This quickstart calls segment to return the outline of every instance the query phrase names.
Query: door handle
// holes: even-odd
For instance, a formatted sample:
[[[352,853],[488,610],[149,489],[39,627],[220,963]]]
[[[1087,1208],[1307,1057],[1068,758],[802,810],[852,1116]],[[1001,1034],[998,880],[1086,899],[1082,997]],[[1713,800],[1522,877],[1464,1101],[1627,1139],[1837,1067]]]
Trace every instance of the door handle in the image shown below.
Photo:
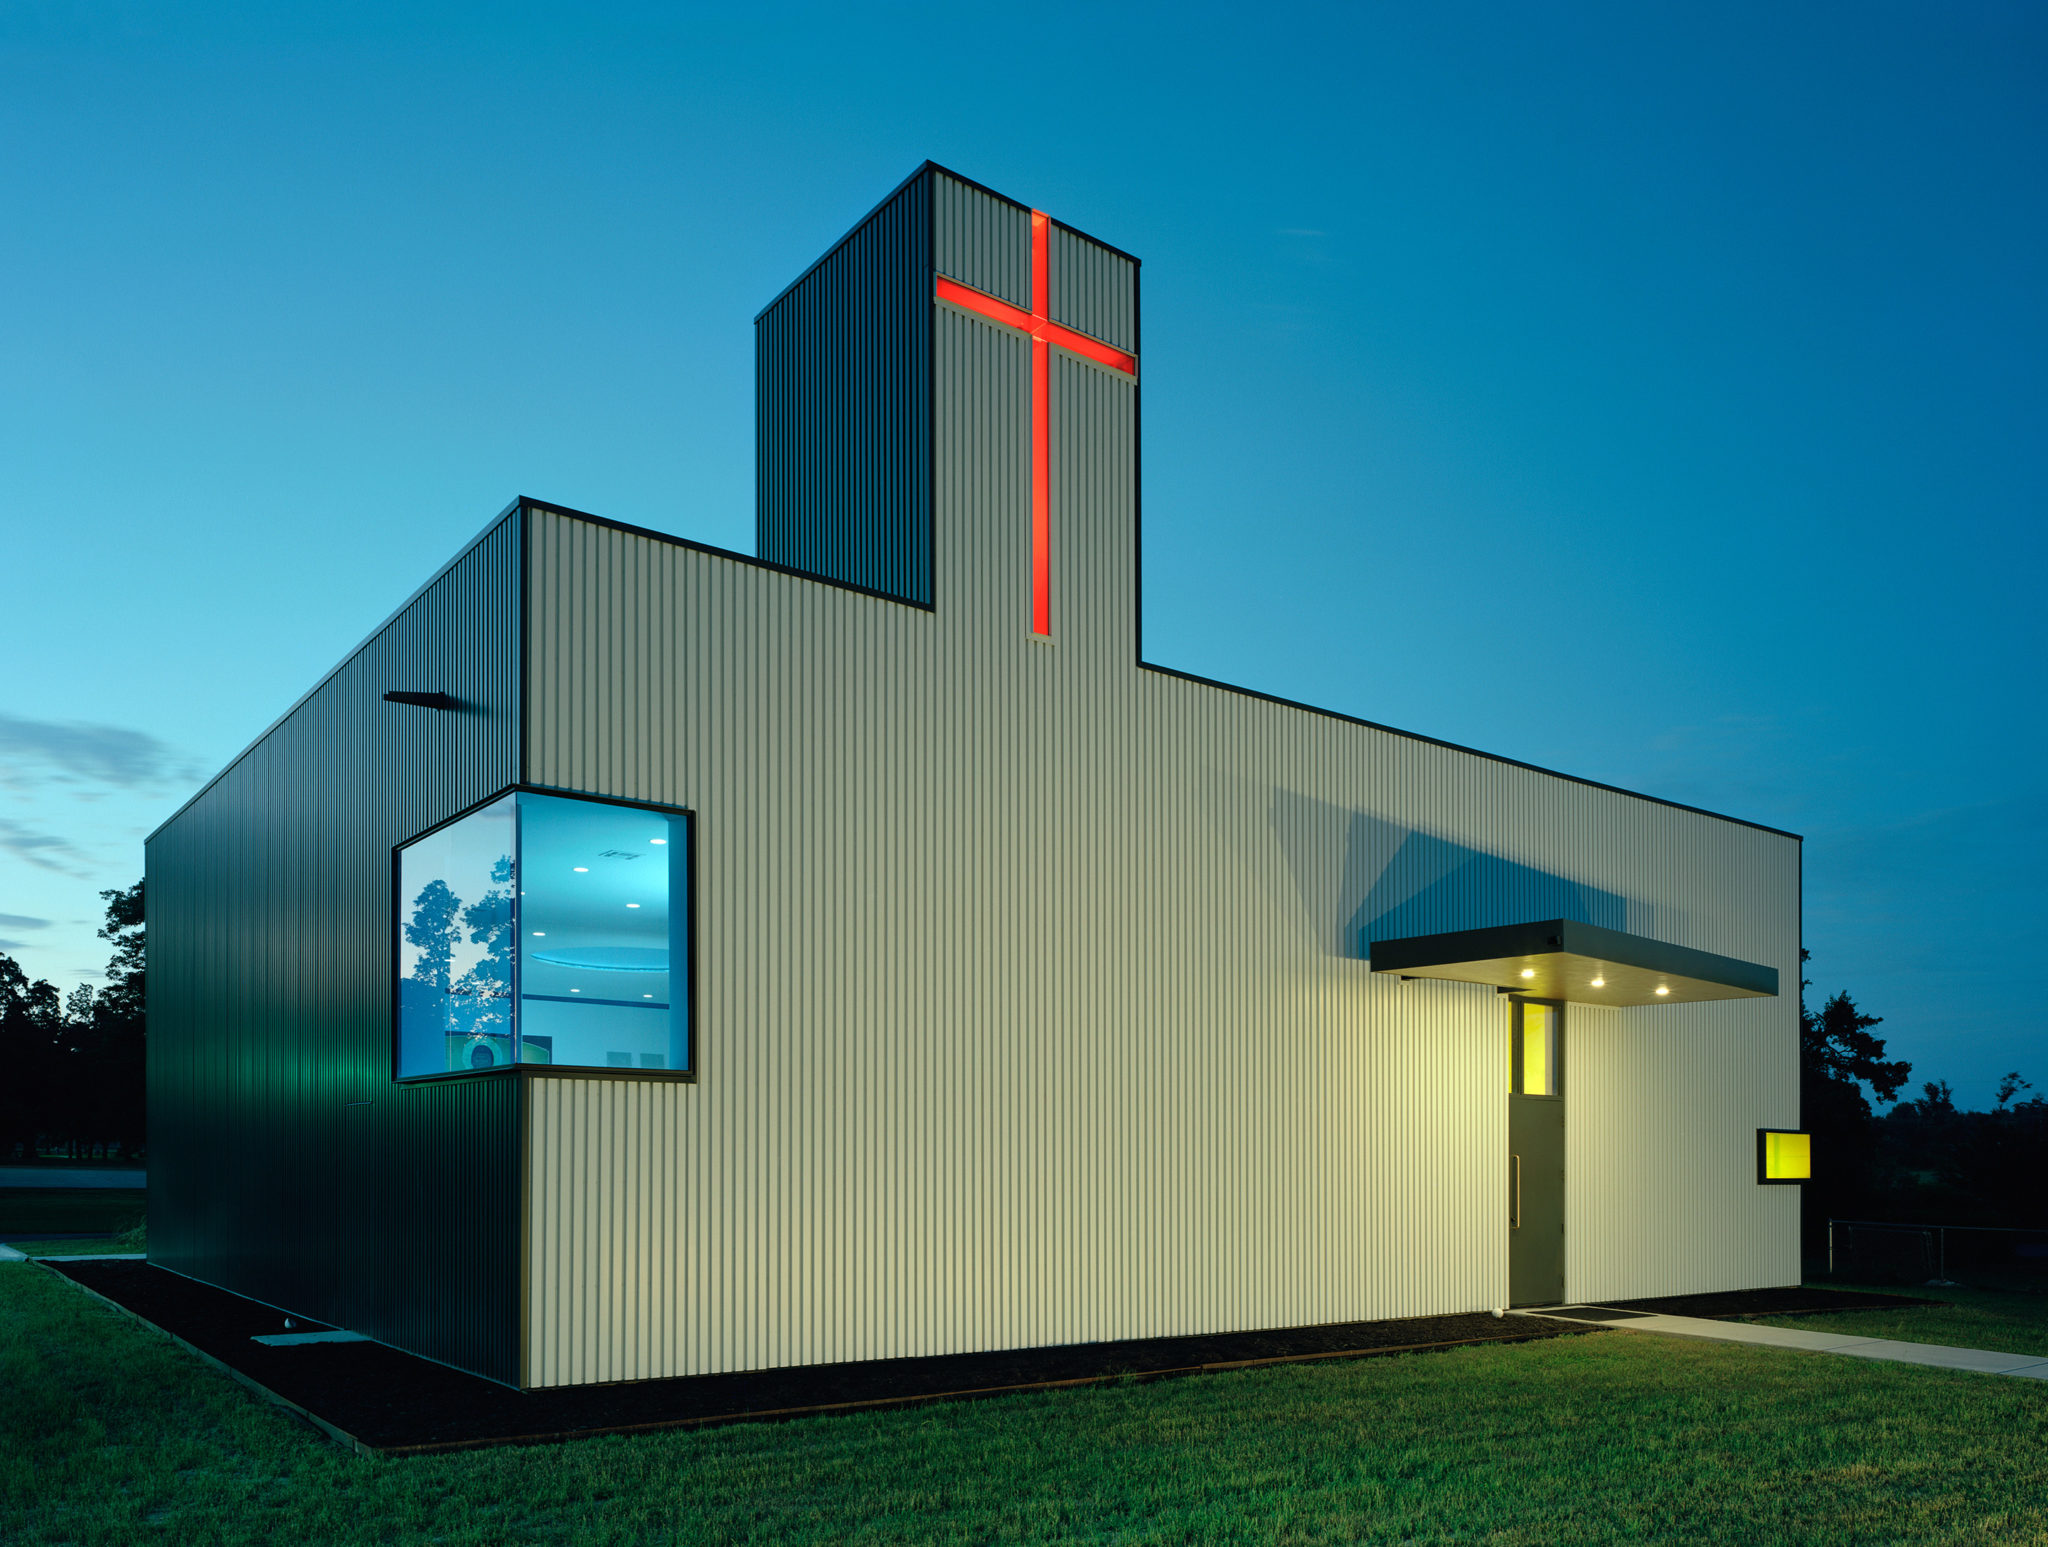
[[[1521,1225],[1522,1201],[1522,1166],[1520,1154],[1511,1154],[1512,1172],[1512,1192],[1510,1229],[1519,1229]]]

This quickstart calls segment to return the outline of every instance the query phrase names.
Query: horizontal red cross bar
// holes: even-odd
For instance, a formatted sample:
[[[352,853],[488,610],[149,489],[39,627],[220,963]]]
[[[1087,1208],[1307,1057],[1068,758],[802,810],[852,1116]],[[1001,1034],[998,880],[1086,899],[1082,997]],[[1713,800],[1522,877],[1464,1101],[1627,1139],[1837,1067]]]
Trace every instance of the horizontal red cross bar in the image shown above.
[[[936,280],[936,292],[939,299],[954,303],[1024,332],[1035,340],[1044,340],[1108,367],[1135,375],[1136,361],[1134,357],[1067,327],[941,276]]]

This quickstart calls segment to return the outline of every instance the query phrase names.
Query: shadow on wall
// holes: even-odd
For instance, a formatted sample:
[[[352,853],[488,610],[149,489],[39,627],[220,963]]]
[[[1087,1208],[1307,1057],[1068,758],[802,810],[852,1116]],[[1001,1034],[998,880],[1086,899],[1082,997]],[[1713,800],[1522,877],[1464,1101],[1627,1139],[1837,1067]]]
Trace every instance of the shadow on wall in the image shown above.
[[[1275,791],[1270,821],[1287,860],[1318,948],[1334,956],[1367,960],[1371,941],[1550,919],[1564,919],[1651,935],[1654,910],[1620,895],[1377,817],[1283,790]]]

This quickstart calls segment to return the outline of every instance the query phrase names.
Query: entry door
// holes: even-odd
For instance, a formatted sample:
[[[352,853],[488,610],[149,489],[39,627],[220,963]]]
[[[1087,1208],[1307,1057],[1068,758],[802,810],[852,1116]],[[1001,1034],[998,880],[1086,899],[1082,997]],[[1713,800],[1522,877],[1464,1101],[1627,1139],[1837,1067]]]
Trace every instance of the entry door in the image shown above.
[[[1508,1097],[1509,1157],[1508,1195],[1510,1304],[1520,1306],[1560,1303],[1564,1294],[1564,1107],[1560,1064],[1562,1007],[1539,1001],[1512,1001],[1511,1091]]]

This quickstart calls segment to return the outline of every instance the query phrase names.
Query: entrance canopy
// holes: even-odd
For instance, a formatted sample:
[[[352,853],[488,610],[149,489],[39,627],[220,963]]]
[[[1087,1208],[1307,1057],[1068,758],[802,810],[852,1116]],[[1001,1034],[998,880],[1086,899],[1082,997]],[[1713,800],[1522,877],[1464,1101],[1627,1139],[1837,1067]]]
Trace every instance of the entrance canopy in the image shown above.
[[[1575,921],[1552,920],[1371,942],[1370,959],[1374,972],[1486,984],[1540,998],[1618,1007],[1778,995],[1778,974],[1775,968]]]

